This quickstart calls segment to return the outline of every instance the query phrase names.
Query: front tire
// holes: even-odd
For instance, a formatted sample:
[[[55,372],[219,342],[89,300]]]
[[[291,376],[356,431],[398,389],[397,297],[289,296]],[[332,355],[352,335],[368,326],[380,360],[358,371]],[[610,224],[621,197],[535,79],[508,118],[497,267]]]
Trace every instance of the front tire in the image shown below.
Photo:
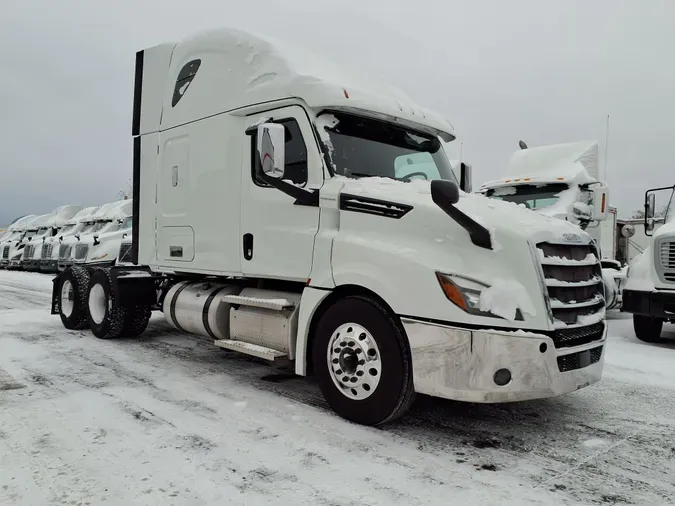
[[[58,290],[59,304],[59,314],[63,325],[66,329],[73,330],[85,330],[88,326],[87,311],[88,289],[90,280],[90,276],[86,270],[80,267],[72,267],[65,270],[60,277]]]
[[[321,317],[315,332],[312,357],[314,370],[317,376],[320,388],[327,402],[337,414],[351,421],[365,425],[379,425],[400,417],[408,410],[414,399],[412,361],[406,337],[400,324],[381,304],[370,298],[359,296],[350,296],[336,302]]]
[[[663,320],[643,315],[634,314],[633,317],[634,330],[637,338],[644,342],[653,343],[659,343],[665,340],[661,338],[661,334],[663,325]]]
[[[100,339],[110,339],[120,337],[123,329],[126,317],[126,309],[123,307],[115,307],[116,298],[109,269],[100,268],[96,268],[93,273],[90,280],[89,289],[88,302],[87,306],[88,310],[87,314],[90,327],[93,334]]]

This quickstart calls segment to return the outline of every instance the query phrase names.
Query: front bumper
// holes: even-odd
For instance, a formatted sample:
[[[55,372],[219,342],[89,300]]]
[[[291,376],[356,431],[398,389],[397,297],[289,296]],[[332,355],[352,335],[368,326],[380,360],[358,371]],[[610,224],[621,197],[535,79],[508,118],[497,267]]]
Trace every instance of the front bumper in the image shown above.
[[[408,319],[403,319],[403,324],[409,339],[413,362],[413,379],[416,392],[442,398],[479,403],[498,403],[552,397],[575,391],[597,382],[601,379],[604,362],[604,348],[607,330],[605,325],[601,339],[579,346],[556,349],[551,338],[542,334],[529,333],[525,335],[514,332],[481,330],[471,330]],[[510,370],[511,379],[505,386],[495,384],[495,372],[502,368]]]
[[[663,290],[646,291],[632,290],[623,290],[623,301],[621,311],[624,312],[649,316],[655,318],[661,318],[669,320],[675,320],[675,291]]]
[[[40,271],[45,272],[58,272],[58,260],[54,259],[49,259],[51,260],[41,260],[39,265]]]

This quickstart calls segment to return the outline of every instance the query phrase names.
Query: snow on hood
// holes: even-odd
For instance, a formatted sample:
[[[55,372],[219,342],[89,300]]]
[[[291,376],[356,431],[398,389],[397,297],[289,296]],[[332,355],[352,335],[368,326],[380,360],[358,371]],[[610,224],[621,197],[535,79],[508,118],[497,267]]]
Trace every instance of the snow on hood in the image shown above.
[[[460,191],[460,198],[456,207],[489,230],[494,242],[498,245],[499,229],[507,229],[525,238],[536,236],[542,240],[558,239],[564,242],[564,234],[575,234],[586,238],[590,242],[590,236],[571,223],[533,212],[522,205],[490,198],[477,194],[470,194]],[[431,199],[431,186],[429,181],[417,180],[403,182],[387,178],[375,177],[352,179],[341,176],[335,176],[346,183],[342,191],[353,194],[395,201],[421,207],[437,207]]]

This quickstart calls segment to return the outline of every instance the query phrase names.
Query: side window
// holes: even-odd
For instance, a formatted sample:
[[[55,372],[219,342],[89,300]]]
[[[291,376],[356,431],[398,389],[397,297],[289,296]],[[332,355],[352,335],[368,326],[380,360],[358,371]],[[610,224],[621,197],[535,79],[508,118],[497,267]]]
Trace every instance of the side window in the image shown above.
[[[427,152],[419,152],[398,156],[394,161],[394,170],[396,179],[420,179],[425,180],[441,179],[438,169],[432,155]]]
[[[300,129],[299,125],[295,119],[285,119],[274,122],[285,126],[285,173],[283,179],[288,180],[297,185],[302,186],[306,185],[308,178],[307,148]],[[256,176],[257,152],[256,148],[257,144],[257,135],[255,132],[251,137],[251,143],[252,177],[255,184],[264,187],[269,186]]]
[[[172,108],[176,105],[184,95],[187,89],[194,78],[201,64],[200,58],[189,62],[181,69],[177,77],[172,98]]]

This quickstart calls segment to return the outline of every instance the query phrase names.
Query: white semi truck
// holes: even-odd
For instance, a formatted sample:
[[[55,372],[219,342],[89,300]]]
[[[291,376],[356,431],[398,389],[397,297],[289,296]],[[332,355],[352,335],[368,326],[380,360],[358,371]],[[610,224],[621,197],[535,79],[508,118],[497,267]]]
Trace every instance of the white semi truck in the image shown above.
[[[42,253],[39,265],[39,270],[43,272],[58,272],[58,265],[59,255],[62,249],[68,245],[69,241],[74,240],[74,234],[78,233],[84,226],[84,220],[90,216],[98,208],[94,207],[81,208],[83,206],[65,206],[55,221],[56,223],[54,235],[46,239],[42,247]]]
[[[606,344],[605,302],[600,289],[601,269],[597,249],[589,235],[570,223],[461,191],[441,144],[456,138],[452,126],[444,118],[413,103],[403,92],[335,67],[323,60],[265,38],[235,30],[224,29],[201,33],[177,43],[166,43],[137,52],[133,122],[133,215],[131,261],[105,269],[72,265],[54,279],[52,310],[69,330],[89,328],[98,339],[142,334],[153,309],[162,310],[168,323],[183,331],[213,338],[214,345],[272,361],[291,361],[297,375],[315,374],[325,399],[339,415],[361,424],[380,424],[404,414],[416,392],[455,400],[488,403],[550,397],[578,390],[601,380]]]
[[[521,149],[512,155],[506,172],[501,179],[487,182],[481,186],[480,191],[487,197],[515,203],[549,216],[576,224],[592,236],[601,253],[605,295],[608,309],[621,306],[621,289],[626,277],[615,259],[616,245],[616,209],[609,206],[608,186],[599,179],[598,141],[573,142],[529,148],[521,142]]]
[[[35,215],[28,215],[18,219],[8,227],[9,235],[0,242],[0,268],[5,268],[9,267],[10,259],[15,257],[21,254],[23,246],[22,241],[29,225],[36,217]]]
[[[634,332],[640,340],[653,343],[662,341],[662,329],[665,322],[675,323],[675,214],[673,208],[674,202],[675,186],[649,189],[645,194],[645,207],[644,230],[646,235],[651,236],[649,244],[629,265],[626,284],[624,289],[622,311],[633,314]],[[660,198],[659,209],[664,205],[666,209],[663,224],[656,231],[654,228],[657,194]]]

